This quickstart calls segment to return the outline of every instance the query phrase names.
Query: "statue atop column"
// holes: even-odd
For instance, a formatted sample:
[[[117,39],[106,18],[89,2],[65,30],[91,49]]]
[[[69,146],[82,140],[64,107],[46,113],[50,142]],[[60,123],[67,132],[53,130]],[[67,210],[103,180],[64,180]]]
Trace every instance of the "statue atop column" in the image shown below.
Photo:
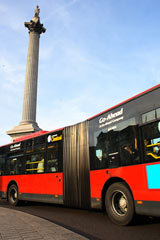
[[[34,22],[34,18],[38,19],[36,18],[40,19],[39,18],[40,9],[38,5],[37,5],[35,10],[35,14],[33,18],[32,19]]]
[[[38,5],[37,5],[35,10],[35,14],[30,22],[26,22],[24,23],[25,27],[27,27],[29,31],[29,43],[27,59],[26,70],[25,81],[24,94],[23,105],[22,120],[18,126],[16,126],[11,130],[6,133],[11,136],[12,140],[14,140],[19,137],[41,130],[38,125],[36,121],[36,115],[37,95],[38,73],[39,50],[39,42],[40,34],[45,32],[46,30],[40,22],[40,16],[39,18],[40,9]]]
[[[40,23],[40,16],[39,18],[40,9],[38,5],[37,5],[35,10],[35,14],[30,22],[26,22],[24,23],[25,27],[27,27],[29,30],[29,32],[36,32],[40,34],[45,32],[47,30],[42,26],[44,25]]]

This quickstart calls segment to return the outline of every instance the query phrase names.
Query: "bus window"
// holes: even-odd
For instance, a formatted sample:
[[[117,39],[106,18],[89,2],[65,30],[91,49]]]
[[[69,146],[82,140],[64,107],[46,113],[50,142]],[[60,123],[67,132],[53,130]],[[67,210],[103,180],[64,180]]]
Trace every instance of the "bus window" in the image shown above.
[[[122,166],[128,165],[132,165],[140,163],[139,151],[138,144],[137,127],[135,126],[128,126],[128,127],[124,129],[119,132],[119,139],[120,157],[120,161]]]
[[[26,141],[26,153],[30,153],[33,152],[33,139],[30,139]]]
[[[0,175],[4,175],[5,167],[5,155],[4,154],[0,154]]]
[[[34,145],[33,143],[34,147],[34,152],[43,151],[45,150],[45,141],[46,137],[44,136],[39,136],[41,137],[36,137],[33,141]]]
[[[6,168],[5,174],[9,175],[22,174],[24,173],[23,162],[24,157],[21,155],[11,155],[13,156],[9,156],[7,159],[6,164],[5,170]]]
[[[156,111],[154,110],[151,111],[144,114],[142,114],[142,123],[146,123],[150,121],[152,121],[156,119]]]
[[[117,167],[119,163],[118,162],[118,145],[117,136],[117,132],[116,132],[112,130],[110,131],[101,131],[97,137],[96,138],[97,143],[96,146],[96,150],[95,167],[99,169],[103,168],[116,167]]]
[[[116,168],[114,167],[123,166],[138,164],[140,163],[139,151],[138,142],[138,133],[135,118],[131,118],[131,119],[124,121],[113,126],[108,128],[105,128],[101,130],[94,133],[94,141],[95,147],[91,146],[90,149],[90,163],[91,169]]]
[[[44,171],[44,154],[42,153],[36,153],[38,154],[34,154],[26,156],[26,173],[31,174],[39,173],[43,173]]]
[[[48,173],[53,172],[57,172],[58,170],[58,154],[55,148],[54,150],[52,150],[48,151],[47,158],[47,171]]]
[[[49,134],[47,138],[47,150],[46,167],[46,171],[47,173],[62,172],[63,170],[63,158],[62,153],[63,155],[62,137],[62,132],[58,132],[58,133]]]
[[[18,164],[17,160],[19,159],[15,158],[11,158],[13,159],[9,159],[10,163],[10,174],[12,175],[13,174],[17,174],[18,170],[17,166],[18,168]]]
[[[58,172],[59,170],[59,143],[61,142],[55,142],[53,143],[48,145],[47,158],[47,172],[49,173],[54,172]]]
[[[160,122],[155,122],[143,127],[142,130],[143,141],[144,157],[144,161],[147,162],[151,162],[160,161]]]

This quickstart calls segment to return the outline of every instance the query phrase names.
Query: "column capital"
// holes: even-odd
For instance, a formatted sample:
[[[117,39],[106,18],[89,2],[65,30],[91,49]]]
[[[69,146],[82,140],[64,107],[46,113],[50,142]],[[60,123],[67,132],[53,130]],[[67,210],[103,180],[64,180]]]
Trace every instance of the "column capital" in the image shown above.
[[[39,34],[43,33],[47,30],[42,26],[44,25],[40,23],[40,19],[39,14],[40,10],[38,5],[37,4],[35,11],[35,13],[31,21],[29,22],[24,22],[25,28],[26,26],[29,30],[29,32],[35,32]]]

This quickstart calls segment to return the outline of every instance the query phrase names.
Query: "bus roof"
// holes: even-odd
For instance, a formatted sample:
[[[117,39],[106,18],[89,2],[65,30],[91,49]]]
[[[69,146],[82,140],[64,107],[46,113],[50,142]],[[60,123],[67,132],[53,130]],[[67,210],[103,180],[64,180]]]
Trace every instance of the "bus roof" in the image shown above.
[[[25,140],[31,138],[39,136],[44,134],[48,132],[46,131],[42,131],[44,130],[40,131],[26,135],[18,138],[13,141],[16,142],[17,142]]]
[[[29,134],[18,138],[14,140],[14,143],[17,142],[29,139],[33,138],[47,134],[54,132],[56,132],[64,129],[65,128],[60,128],[55,130],[49,131],[44,131],[44,130]]]

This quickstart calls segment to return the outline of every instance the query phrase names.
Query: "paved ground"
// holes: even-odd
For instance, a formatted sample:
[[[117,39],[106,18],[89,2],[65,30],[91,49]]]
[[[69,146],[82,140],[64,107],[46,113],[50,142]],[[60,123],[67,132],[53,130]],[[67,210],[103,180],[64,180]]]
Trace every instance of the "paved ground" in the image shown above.
[[[66,207],[52,204],[46,204],[31,202],[29,202],[25,205],[18,206],[12,210],[5,200],[0,200],[0,239],[10,239],[14,240],[19,239],[62,239],[79,239],[102,240],[160,240],[160,218],[156,218],[146,217],[137,216],[135,224],[126,227],[118,226],[114,224],[108,219],[107,215],[100,211],[87,210],[67,208]]]
[[[43,219],[26,213],[20,212],[10,208],[9,209],[1,207],[0,208],[0,240],[43,240],[41,239],[48,240],[64,240],[62,239],[69,240],[86,240],[87,238],[73,232],[55,224]]]

